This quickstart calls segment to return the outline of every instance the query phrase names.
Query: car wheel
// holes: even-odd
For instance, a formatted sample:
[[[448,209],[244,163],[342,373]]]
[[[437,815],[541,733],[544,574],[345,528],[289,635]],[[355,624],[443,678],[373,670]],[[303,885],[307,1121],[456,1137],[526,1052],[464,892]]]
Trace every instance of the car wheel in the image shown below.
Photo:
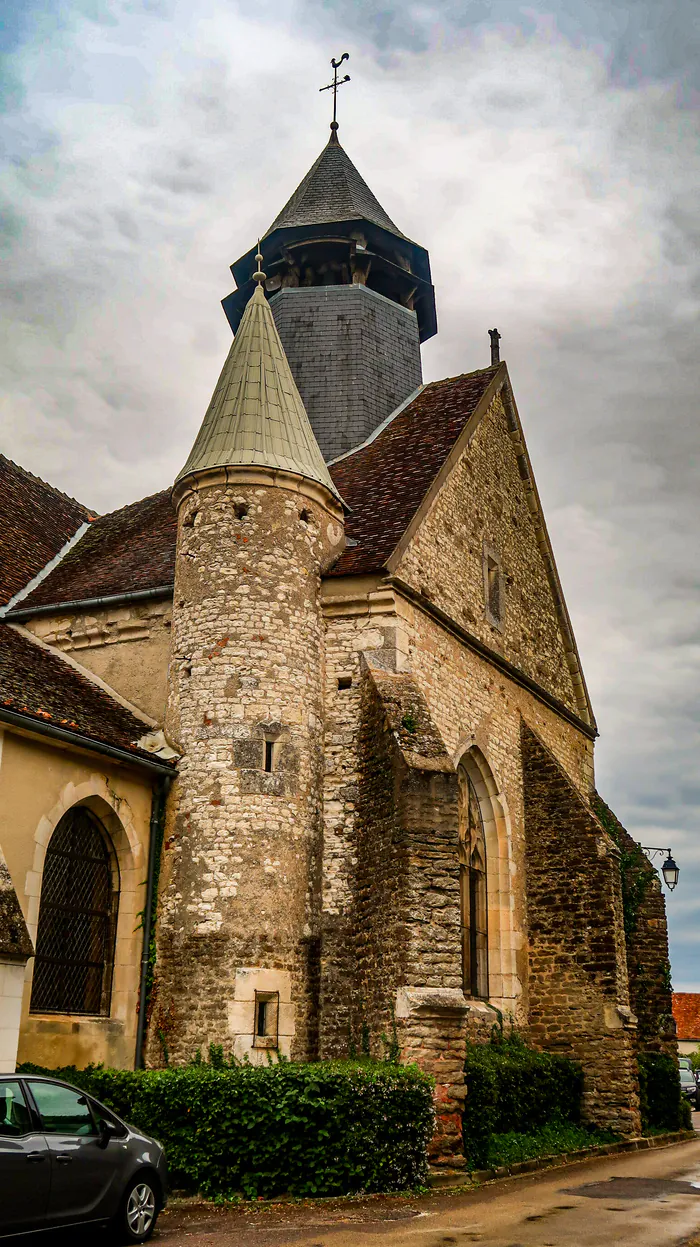
[[[136,1175],[127,1186],[114,1227],[120,1241],[126,1243],[143,1243],[151,1236],[157,1220],[160,1202],[157,1181],[150,1173]]]

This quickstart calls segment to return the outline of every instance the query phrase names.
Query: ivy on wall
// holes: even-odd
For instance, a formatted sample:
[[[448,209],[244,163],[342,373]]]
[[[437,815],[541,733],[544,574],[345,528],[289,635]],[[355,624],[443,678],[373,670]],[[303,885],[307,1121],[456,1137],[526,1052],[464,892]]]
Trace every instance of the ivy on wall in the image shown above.
[[[656,877],[656,873],[638,844],[631,845],[620,823],[599,794],[595,793],[592,802],[594,811],[602,824],[617,846],[620,852],[620,866],[624,928],[627,938],[636,931],[639,919],[640,909],[650,885]]]

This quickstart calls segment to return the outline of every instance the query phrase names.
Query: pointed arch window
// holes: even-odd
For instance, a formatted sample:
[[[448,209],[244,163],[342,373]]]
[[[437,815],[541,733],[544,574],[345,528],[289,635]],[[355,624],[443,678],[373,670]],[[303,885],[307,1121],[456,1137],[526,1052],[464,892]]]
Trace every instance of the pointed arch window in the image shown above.
[[[478,798],[472,782],[466,772],[460,771],[462,792],[459,844],[463,974],[463,990],[467,996],[487,999],[489,994],[488,975],[487,871],[486,850],[483,822]]]
[[[48,845],[43,872],[31,1001],[31,1012],[108,1015],[110,1008],[119,889],[118,867],[110,838],[97,817],[87,807],[77,806],[66,812],[58,824]]]

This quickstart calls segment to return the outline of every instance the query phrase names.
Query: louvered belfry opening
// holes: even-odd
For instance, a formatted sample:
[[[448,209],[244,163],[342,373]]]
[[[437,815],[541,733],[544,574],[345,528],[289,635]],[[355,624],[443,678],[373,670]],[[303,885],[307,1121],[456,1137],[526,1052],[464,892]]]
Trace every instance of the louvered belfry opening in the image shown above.
[[[64,815],[55,829],[46,853],[42,884],[31,1002],[31,1012],[107,1015],[110,1007],[119,889],[118,869],[110,838],[95,815],[87,807],[75,806]]]

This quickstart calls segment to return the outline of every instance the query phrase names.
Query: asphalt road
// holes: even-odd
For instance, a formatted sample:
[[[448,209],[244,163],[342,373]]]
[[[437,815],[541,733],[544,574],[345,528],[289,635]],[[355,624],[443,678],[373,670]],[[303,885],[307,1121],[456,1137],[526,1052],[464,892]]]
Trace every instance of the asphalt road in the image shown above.
[[[399,1198],[395,1197],[249,1206],[225,1209],[196,1206],[165,1211],[152,1243],[161,1247],[386,1247],[464,1247],[475,1242],[488,1247],[667,1247],[700,1247],[700,1139],[668,1148],[607,1158],[488,1185],[466,1194]]]

